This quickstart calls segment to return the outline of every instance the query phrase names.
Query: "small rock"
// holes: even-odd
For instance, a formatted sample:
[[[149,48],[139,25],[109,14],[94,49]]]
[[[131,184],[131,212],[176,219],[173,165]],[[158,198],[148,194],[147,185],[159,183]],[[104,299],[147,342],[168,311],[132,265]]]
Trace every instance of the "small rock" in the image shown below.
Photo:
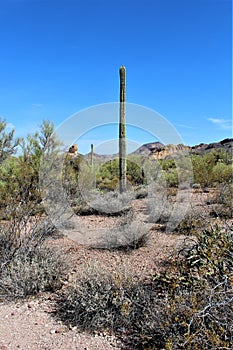
[[[56,333],[64,333],[68,331],[68,327],[66,326],[62,326],[56,329]]]
[[[7,347],[3,344],[1,345],[0,346],[0,350],[7,350]]]
[[[50,329],[50,334],[55,334],[56,332],[55,328],[54,330],[53,328],[51,331]]]
[[[33,303],[35,302],[29,302],[28,304],[28,308],[33,308],[35,304]]]

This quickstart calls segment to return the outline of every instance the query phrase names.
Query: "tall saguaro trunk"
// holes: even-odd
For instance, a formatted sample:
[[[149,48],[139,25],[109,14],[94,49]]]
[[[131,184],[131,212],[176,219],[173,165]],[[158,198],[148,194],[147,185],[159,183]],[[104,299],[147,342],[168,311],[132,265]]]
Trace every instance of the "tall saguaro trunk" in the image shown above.
[[[96,178],[94,168],[94,146],[95,145],[91,144],[91,150],[90,154],[91,158],[90,163],[91,169],[92,183],[92,187],[95,188],[96,188]]]
[[[119,182],[119,187],[120,193],[122,193],[126,191],[126,181],[127,179],[126,174],[127,170],[126,149],[126,70],[124,66],[121,66],[119,71],[120,75],[120,110],[119,131],[119,171],[120,175]]]
[[[91,168],[93,171],[94,157],[94,146],[95,145],[91,144]]]

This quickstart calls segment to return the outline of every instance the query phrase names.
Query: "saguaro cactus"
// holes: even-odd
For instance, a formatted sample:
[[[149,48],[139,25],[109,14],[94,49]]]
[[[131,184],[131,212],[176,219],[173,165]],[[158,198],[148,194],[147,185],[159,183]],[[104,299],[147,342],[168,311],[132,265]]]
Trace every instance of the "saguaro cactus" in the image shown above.
[[[95,145],[91,144],[91,167],[93,171],[94,157],[94,146]]]
[[[126,191],[126,181],[127,179],[126,174],[127,170],[126,149],[126,70],[124,66],[121,66],[119,71],[120,75],[120,110],[119,131],[119,172],[120,176],[119,181],[119,187],[120,193],[122,193]]]

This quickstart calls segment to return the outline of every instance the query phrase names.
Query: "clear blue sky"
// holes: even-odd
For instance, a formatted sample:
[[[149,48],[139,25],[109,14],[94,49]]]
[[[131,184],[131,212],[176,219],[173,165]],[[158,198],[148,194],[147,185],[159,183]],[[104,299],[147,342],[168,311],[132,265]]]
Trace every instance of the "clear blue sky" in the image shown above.
[[[119,91],[119,68],[123,63],[127,69],[127,101],[145,106],[155,110],[165,117],[179,132],[185,144],[193,145],[203,142],[213,142],[231,136],[232,96],[232,0],[0,0],[0,115],[7,119],[7,122],[15,127],[17,135],[23,135],[36,130],[43,119],[52,120],[57,126],[73,114],[85,108],[98,104],[118,101]],[[153,141],[152,137],[136,134],[131,137],[140,143]],[[98,138],[108,139],[107,132],[102,131]],[[87,153],[84,146],[79,152]]]

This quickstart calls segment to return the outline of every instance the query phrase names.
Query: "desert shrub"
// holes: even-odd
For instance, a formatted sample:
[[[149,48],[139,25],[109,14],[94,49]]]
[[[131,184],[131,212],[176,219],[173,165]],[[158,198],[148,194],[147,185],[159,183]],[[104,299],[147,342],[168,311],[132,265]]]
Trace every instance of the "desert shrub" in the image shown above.
[[[218,185],[214,196],[211,201],[211,210],[210,214],[215,217],[219,217],[225,219],[231,219],[233,216],[233,200],[232,202],[233,194],[233,186],[232,179],[231,179],[227,182],[222,182],[224,183]]]
[[[232,178],[233,173],[233,169],[232,165],[228,165],[221,162],[217,162],[217,164],[213,167],[212,172],[212,181],[218,183],[222,183],[230,181]]]
[[[64,276],[64,265],[61,259],[57,253],[45,247],[46,239],[52,235],[55,231],[54,225],[49,222],[46,217],[34,216],[33,206],[31,207],[26,203],[19,202],[12,200],[5,209],[5,220],[1,220],[0,225],[0,293],[1,297],[11,299],[24,297],[30,294],[35,294],[40,291],[53,290],[61,285],[61,281]]]
[[[232,262],[233,246],[232,233],[229,228],[224,229],[216,227],[199,233],[194,241],[190,240],[186,242],[180,254],[169,260],[165,266],[164,270],[148,279],[135,280],[131,276],[117,272],[107,273],[102,270],[94,270],[85,271],[80,275],[71,288],[62,293],[57,303],[58,317],[65,322],[74,324],[84,330],[91,331],[108,329],[118,335],[123,328],[128,337],[120,336],[126,343],[135,349],[180,349],[201,349],[230,348],[233,340],[233,325],[232,321],[233,313],[233,267]]]
[[[146,186],[142,185],[138,186],[137,186],[135,190],[135,199],[142,199],[147,197],[148,195],[148,188]]]
[[[118,185],[119,179],[119,160],[118,158],[107,162],[100,167],[98,172],[97,175],[97,187],[103,190],[107,189],[108,190],[115,190]],[[137,164],[132,161],[128,159],[127,160],[127,178],[128,182],[132,185],[138,185],[143,184],[144,178],[142,170]]]
[[[82,186],[82,180],[79,181],[80,170],[82,170],[82,173],[86,173],[81,177],[87,179],[89,174],[90,170],[86,163],[84,162],[84,158],[83,156],[79,154],[77,155],[73,155],[67,154],[64,160],[62,175],[62,181],[63,187],[66,192],[69,199],[70,199],[72,205],[72,200],[76,199],[76,198],[81,196],[80,189],[79,187]],[[84,167],[85,165],[85,169],[84,171]]]
[[[155,328],[158,324],[157,313],[159,314],[158,310],[162,311],[162,300],[158,302],[160,308],[154,308],[158,299],[155,292],[151,286],[136,282],[132,274],[127,271],[120,269],[111,273],[106,271],[96,266],[87,266],[79,275],[77,279],[65,292],[61,293],[57,303],[57,317],[65,323],[76,325],[79,329],[90,332],[103,330],[107,329],[118,334],[120,329],[125,329],[128,338],[134,335],[133,342],[136,350],[140,338],[142,342],[146,336],[140,334],[141,330],[150,329],[153,339],[159,335]]]
[[[232,160],[230,155],[226,152],[222,150],[213,150],[203,155],[193,155],[192,158],[194,178],[194,182],[200,183],[202,187],[207,187],[211,185],[215,185],[216,183],[220,183],[223,181],[228,181],[232,176]]]
[[[97,211],[97,212],[102,213],[115,215],[119,214],[123,214],[130,210],[131,206],[131,201],[133,198],[133,193],[131,192],[123,192],[125,193],[114,192],[102,193],[98,191],[97,193],[91,193],[87,196],[89,205]]]
[[[103,234],[99,238],[97,243],[93,246],[93,248],[113,250],[120,250],[129,251],[141,248],[141,247],[146,246],[149,240],[150,235],[147,227],[143,224],[139,222],[135,221],[126,221],[126,224],[121,224],[113,228],[108,230]]]
[[[206,216],[205,216],[199,212],[199,213],[196,212],[192,210],[191,209],[179,223],[177,227],[175,228],[174,232],[188,236],[191,235],[196,235],[202,230],[205,228],[207,222],[206,220]]]
[[[166,349],[210,349],[221,346],[226,348],[231,346],[233,338],[233,326],[232,322],[233,308],[233,291],[232,287],[233,271],[232,259],[233,249],[232,231],[228,228],[224,229],[216,227],[209,230],[202,231],[198,234],[196,242],[190,242],[184,247],[182,259],[175,259],[171,264],[162,274],[155,277],[156,282],[160,287],[162,291],[166,290],[170,298],[168,305],[168,310],[165,306],[166,322],[163,323],[166,341]],[[169,330],[164,327],[164,324],[168,326]]]
[[[211,173],[212,169],[215,164],[215,158],[214,156],[211,152],[210,154],[202,156],[198,155],[192,157],[193,168],[194,178],[194,182],[197,183],[201,184],[202,187],[205,187],[209,185],[211,181]]]
[[[78,277],[68,289],[66,292],[61,294],[58,301],[57,310],[58,318],[65,322],[73,325],[77,325],[80,329],[87,331],[91,331],[109,328],[112,329],[122,326],[120,317],[121,313],[121,304],[118,300],[127,300],[123,287],[129,282],[130,278],[125,276],[120,271],[115,274],[110,273],[94,265],[86,266],[80,273]]]
[[[169,201],[163,195],[160,199],[159,194],[157,198],[156,194],[155,197],[148,198],[147,202],[148,210],[148,222],[155,223],[165,224],[168,222],[173,209],[173,204]]]
[[[161,165],[162,170],[167,171],[171,169],[175,169],[176,168],[176,164],[174,159],[172,158],[170,159],[164,159],[159,161]]]
[[[113,191],[105,193],[99,190],[87,190],[89,189],[81,191],[83,192],[73,200],[73,204],[74,212],[79,215],[92,215],[92,214],[108,216],[121,216],[129,212],[131,208],[131,202],[134,197],[133,192],[126,192],[121,194],[118,192]]]
[[[178,175],[178,173],[176,169],[169,169],[165,174],[165,178],[168,185],[168,186],[173,187],[177,187],[179,182]]]
[[[175,158],[164,159],[159,161],[159,162],[161,166],[162,172],[167,184],[167,186],[172,187],[178,187],[179,184],[182,184],[184,186],[189,186],[190,182],[194,181],[193,180],[192,168],[192,164],[190,159],[188,155],[183,154],[183,155],[176,156]]]
[[[57,252],[44,246],[37,246],[36,248],[28,252],[24,250],[18,250],[10,260],[4,269],[0,272],[0,297],[3,299],[14,300],[12,299],[24,298],[30,295],[35,295],[41,292],[47,291],[52,292],[58,289],[60,289],[63,284],[66,269],[65,267],[64,258]],[[4,241],[3,237],[0,237],[0,244],[2,247]]]

